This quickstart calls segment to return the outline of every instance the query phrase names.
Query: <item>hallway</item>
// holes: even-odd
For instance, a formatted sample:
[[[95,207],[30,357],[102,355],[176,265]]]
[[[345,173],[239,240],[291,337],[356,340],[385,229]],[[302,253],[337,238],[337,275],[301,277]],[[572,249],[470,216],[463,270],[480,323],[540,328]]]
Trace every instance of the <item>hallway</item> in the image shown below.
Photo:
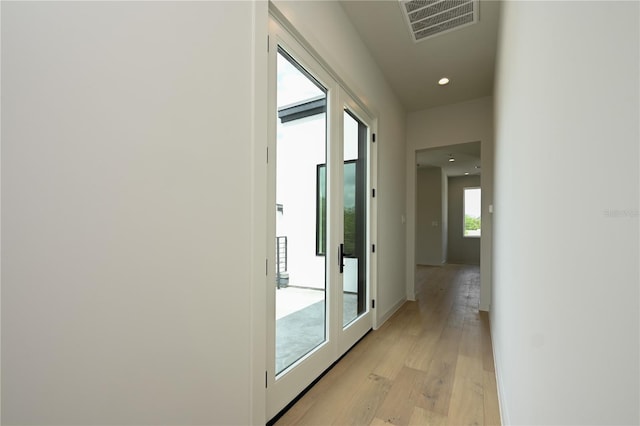
[[[416,274],[418,297],[416,302],[408,302],[378,330],[370,333],[341,360],[278,421],[276,425],[348,425],[382,425],[387,424],[410,425],[495,425],[500,423],[491,341],[487,314],[479,312],[480,272],[478,266],[458,265],[445,265],[441,267],[418,267]]]

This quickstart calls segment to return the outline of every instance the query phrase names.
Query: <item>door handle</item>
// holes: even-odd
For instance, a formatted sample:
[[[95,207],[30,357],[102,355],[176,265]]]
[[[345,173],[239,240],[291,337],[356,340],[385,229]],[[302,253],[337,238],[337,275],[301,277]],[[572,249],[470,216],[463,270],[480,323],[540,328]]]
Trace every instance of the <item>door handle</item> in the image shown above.
[[[339,255],[339,272],[342,273],[343,273],[344,269],[344,244],[340,243],[342,244],[339,244],[338,257]]]

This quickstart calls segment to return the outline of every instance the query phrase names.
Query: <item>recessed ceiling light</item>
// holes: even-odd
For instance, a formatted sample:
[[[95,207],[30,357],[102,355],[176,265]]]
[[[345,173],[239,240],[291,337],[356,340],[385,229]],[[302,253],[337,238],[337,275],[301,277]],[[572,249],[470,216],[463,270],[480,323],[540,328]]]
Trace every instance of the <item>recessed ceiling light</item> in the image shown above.
[[[456,160],[452,157],[451,157],[447,160],[450,162],[454,162]]]
[[[448,78],[444,77],[438,81],[438,84],[442,86],[446,85],[451,81]]]
[[[469,175],[469,172],[466,172],[463,174],[468,175]]]

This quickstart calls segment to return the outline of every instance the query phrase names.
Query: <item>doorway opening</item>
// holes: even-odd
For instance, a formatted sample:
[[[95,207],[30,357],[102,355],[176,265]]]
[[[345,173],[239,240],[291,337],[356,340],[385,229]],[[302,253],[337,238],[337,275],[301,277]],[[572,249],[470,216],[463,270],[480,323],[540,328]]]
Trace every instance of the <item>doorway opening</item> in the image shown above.
[[[416,209],[415,258],[416,266],[440,266],[446,263],[480,265],[480,242],[481,206],[480,202],[481,182],[481,144],[480,141],[423,150],[416,153]]]

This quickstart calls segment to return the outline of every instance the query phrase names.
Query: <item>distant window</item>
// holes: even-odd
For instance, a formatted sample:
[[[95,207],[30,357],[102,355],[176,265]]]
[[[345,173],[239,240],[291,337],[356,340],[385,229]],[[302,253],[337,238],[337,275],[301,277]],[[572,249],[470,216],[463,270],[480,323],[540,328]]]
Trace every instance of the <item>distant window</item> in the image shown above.
[[[473,188],[464,188],[463,209],[464,213],[463,234],[464,237],[481,237],[481,189],[477,187]]]

